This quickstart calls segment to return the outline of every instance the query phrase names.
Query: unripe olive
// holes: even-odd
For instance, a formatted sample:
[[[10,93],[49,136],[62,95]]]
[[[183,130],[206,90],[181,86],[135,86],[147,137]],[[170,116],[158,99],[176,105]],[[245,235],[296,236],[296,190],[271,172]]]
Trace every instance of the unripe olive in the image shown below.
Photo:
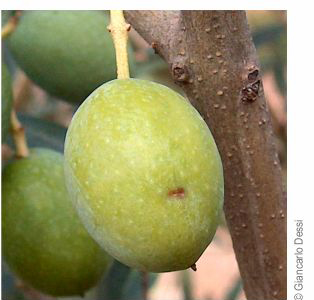
[[[8,39],[9,47],[18,64],[32,80],[52,95],[74,103],[80,103],[96,88],[105,82],[116,78],[115,52],[111,36],[107,29],[109,18],[103,11],[24,11],[15,32]],[[129,48],[129,59],[132,71],[134,64],[132,50]]]
[[[29,157],[18,160],[8,165],[4,170],[2,178],[2,247],[4,259],[12,270],[24,281],[42,292],[55,296],[83,295],[85,291],[95,285],[102,275],[110,267],[111,259],[91,237],[85,229],[69,199],[64,183],[63,156],[53,150],[35,148],[31,150]]]
[[[90,233],[106,251],[122,263],[138,269],[154,272],[176,271],[188,268],[194,264],[212,240],[219,222],[223,203],[223,174],[221,160],[215,143],[210,131],[201,116],[181,95],[162,85],[145,80],[133,79],[122,79],[109,82],[96,89],[83,103],[74,115],[66,136],[65,149],[65,161],[66,183],[73,202],[83,222]]]

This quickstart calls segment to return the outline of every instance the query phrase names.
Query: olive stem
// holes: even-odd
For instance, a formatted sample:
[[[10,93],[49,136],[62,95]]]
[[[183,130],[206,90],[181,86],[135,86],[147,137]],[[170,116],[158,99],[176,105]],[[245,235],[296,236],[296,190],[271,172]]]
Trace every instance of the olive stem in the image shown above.
[[[11,130],[13,138],[16,148],[16,155],[15,153],[16,158],[23,158],[28,156],[29,155],[29,151],[26,140],[24,127],[22,126],[17,117],[16,113],[14,109],[12,109],[11,114]]]
[[[108,27],[107,27],[112,36],[116,53],[117,75],[117,79],[126,79],[130,77],[129,73],[128,56],[127,49],[128,31],[130,30],[131,26],[125,22],[124,16],[122,10],[110,10],[110,23]]]
[[[10,18],[8,21],[4,26],[1,31],[1,38],[4,39],[8,37],[11,33],[13,33],[17,26],[19,21],[19,19],[21,15],[21,11],[16,11],[14,15],[10,17]]]
[[[11,124],[11,130],[13,138],[16,148],[16,155],[15,153],[16,158],[21,158],[26,157],[29,155],[29,151],[26,140],[24,127],[21,124],[18,119],[15,111],[13,107],[11,112],[11,116],[10,120]],[[16,11],[15,13],[8,21],[1,31],[1,39],[4,39],[14,32],[18,24],[19,19],[21,15],[21,11]]]

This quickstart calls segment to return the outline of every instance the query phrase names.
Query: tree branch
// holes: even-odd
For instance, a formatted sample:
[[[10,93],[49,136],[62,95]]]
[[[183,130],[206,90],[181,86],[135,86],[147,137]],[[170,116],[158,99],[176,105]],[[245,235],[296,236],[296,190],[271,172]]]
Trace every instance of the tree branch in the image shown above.
[[[286,299],[286,198],[283,186],[280,166],[275,147],[269,112],[265,101],[256,52],[247,23],[245,11],[125,11],[126,19],[169,64],[174,80],[181,86],[191,102],[201,114],[207,123],[213,134],[223,160],[225,180],[225,204],[224,208],[243,282],[245,291],[248,299]]]

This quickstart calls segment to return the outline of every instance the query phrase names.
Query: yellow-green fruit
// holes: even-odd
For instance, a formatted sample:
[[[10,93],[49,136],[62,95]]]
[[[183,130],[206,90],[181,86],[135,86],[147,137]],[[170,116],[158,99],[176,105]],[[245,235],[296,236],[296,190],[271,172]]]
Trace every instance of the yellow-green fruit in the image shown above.
[[[1,89],[1,102],[2,110],[1,115],[2,119],[1,124],[2,128],[1,133],[2,131],[2,141],[5,141],[6,138],[10,127],[10,117],[12,106],[12,97],[13,99],[12,90],[12,86],[11,77],[8,70],[6,66],[3,62],[1,71],[2,69],[1,76],[2,74],[1,82],[2,80]]]
[[[116,78],[115,54],[112,39],[107,29],[109,18],[103,11],[24,11],[17,28],[8,39],[10,49],[18,64],[33,81],[53,95],[71,102],[78,103],[82,101],[96,88],[105,82]],[[130,48],[129,54],[132,72],[133,56]]]
[[[162,272],[179,270],[188,268],[195,263],[213,238],[221,213],[223,202],[223,174],[221,160],[213,138],[207,126],[199,114],[181,95],[162,85],[145,80],[133,79],[113,80],[103,85],[92,93],[80,107],[74,116],[67,133],[65,147],[65,167],[67,188],[83,222],[90,233],[107,252],[123,263],[132,267],[153,272]]]
[[[64,181],[63,156],[51,150],[35,148],[31,150],[29,157],[18,160],[12,163],[5,168],[2,178],[2,247],[4,258],[12,270],[23,280],[35,288],[45,293],[57,296],[82,295],[86,290],[95,285],[103,273],[110,265],[112,259],[103,250],[90,236],[81,223],[67,193]]]

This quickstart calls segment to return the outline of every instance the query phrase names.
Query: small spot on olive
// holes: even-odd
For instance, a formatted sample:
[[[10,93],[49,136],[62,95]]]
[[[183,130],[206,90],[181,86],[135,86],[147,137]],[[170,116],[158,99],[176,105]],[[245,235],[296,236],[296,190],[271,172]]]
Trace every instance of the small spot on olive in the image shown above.
[[[171,190],[168,192],[168,196],[171,197],[183,198],[185,196],[185,192],[184,188],[180,187],[173,190]]]

